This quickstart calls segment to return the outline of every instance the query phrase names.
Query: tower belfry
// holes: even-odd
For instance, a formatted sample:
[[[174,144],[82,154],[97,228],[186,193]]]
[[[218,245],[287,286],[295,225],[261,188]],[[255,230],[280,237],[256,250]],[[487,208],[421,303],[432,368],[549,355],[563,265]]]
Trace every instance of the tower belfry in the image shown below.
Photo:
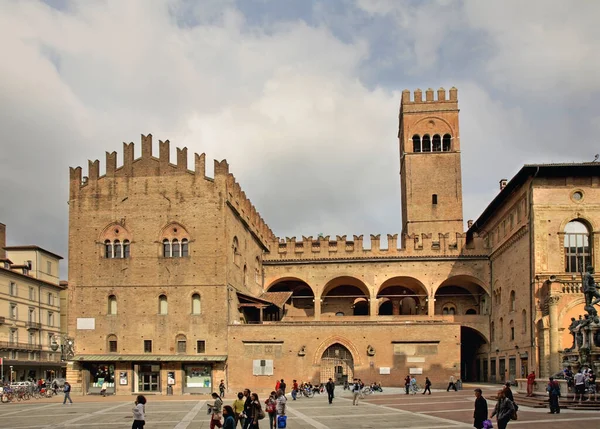
[[[443,87],[438,90],[436,99],[433,89],[427,89],[424,101],[421,89],[415,90],[411,101],[411,91],[403,90],[399,118],[399,136],[402,213],[402,232],[409,235],[422,233],[433,234],[434,240],[440,233],[452,235],[463,232],[462,190],[457,88],[452,87],[447,95]]]

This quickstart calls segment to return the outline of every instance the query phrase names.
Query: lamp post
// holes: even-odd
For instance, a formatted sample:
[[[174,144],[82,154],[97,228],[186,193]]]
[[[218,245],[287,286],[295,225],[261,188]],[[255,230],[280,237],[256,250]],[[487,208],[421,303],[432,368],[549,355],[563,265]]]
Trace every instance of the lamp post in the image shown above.
[[[8,368],[10,368],[10,383],[12,386],[13,382],[13,367],[12,365]]]
[[[52,338],[52,342],[50,347],[55,353],[60,346],[61,356],[61,361],[69,360],[73,358],[74,354],[74,339],[70,337],[66,334],[55,334]]]

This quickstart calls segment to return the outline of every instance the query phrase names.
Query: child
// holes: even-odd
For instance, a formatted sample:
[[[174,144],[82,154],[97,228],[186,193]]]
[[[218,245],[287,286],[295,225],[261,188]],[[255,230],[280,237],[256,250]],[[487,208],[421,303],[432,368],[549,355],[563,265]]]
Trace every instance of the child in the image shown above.
[[[135,402],[135,406],[133,409],[133,415],[134,419],[132,429],[143,429],[145,424],[145,410],[146,398],[142,395],[138,395]]]

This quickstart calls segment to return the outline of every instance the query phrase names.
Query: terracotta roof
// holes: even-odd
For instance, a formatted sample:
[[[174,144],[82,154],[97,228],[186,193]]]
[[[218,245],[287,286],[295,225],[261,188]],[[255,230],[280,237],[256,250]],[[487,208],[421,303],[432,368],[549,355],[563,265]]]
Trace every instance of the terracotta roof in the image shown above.
[[[64,259],[63,257],[54,253],[44,249],[36,245],[19,245],[17,246],[10,246],[4,247],[4,250],[9,251],[29,250],[40,251],[61,260]]]
[[[289,300],[293,293],[291,292],[266,292],[261,295],[261,299],[268,301],[280,308],[283,308],[284,304]]]

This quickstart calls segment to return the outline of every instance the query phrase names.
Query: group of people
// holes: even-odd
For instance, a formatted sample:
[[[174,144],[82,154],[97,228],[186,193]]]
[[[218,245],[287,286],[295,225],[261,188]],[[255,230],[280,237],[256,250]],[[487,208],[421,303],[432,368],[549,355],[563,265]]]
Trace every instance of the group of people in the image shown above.
[[[414,375],[407,375],[404,380],[405,392],[407,394],[411,393],[412,394],[416,394],[420,388]],[[423,395],[427,392],[431,395],[431,383],[430,379],[426,376],[425,383],[425,387],[422,393]]]
[[[585,393],[588,393],[587,401],[591,401],[593,396],[593,400],[596,401],[597,397],[596,386],[596,377],[591,368],[584,369],[580,368],[574,376],[571,369],[572,368],[568,367],[564,370],[565,379],[567,380],[568,385],[575,393],[574,399],[575,401],[579,400],[580,405],[583,400]]]

